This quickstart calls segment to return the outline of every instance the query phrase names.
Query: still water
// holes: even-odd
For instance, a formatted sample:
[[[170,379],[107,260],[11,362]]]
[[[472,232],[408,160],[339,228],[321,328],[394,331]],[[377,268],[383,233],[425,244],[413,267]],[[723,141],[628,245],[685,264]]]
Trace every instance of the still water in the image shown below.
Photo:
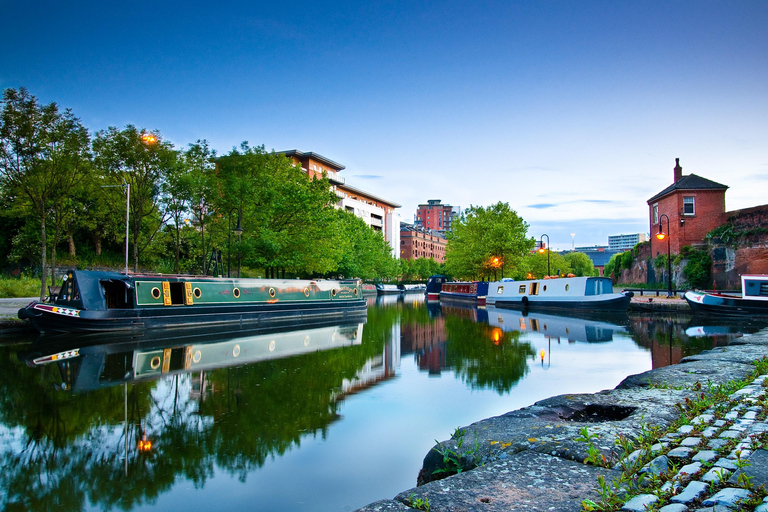
[[[584,319],[425,302],[422,295],[371,299],[366,318],[339,325],[305,325],[293,330],[166,336],[154,333],[151,338],[41,337],[33,343],[0,344],[0,510],[209,510],[349,511],[413,487],[424,456],[437,440],[447,439],[456,427],[532,404],[537,400],[563,393],[588,393],[614,387],[626,376],[679,361],[681,357],[728,342],[763,325],[705,325],[690,316],[638,315]]]

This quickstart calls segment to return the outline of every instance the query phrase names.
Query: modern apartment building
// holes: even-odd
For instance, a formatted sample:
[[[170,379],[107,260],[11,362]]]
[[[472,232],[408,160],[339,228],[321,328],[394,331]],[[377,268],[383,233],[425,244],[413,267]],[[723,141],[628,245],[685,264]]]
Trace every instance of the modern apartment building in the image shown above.
[[[311,178],[327,176],[339,200],[336,206],[356,215],[373,229],[381,232],[392,248],[394,257],[400,258],[400,217],[396,209],[401,207],[401,205],[374,195],[346,184],[345,180],[339,173],[346,167],[317,153],[292,150],[278,152],[290,158],[304,170]]]
[[[621,251],[621,252],[632,249],[637,243],[648,241],[648,237],[646,233],[636,233],[634,234],[625,234],[609,236],[608,239],[608,246],[610,250],[615,251]]]
[[[460,208],[445,204],[441,204],[441,199],[433,199],[424,204],[418,205],[414,225],[425,229],[445,232],[451,230],[451,224],[454,218],[460,215]]]

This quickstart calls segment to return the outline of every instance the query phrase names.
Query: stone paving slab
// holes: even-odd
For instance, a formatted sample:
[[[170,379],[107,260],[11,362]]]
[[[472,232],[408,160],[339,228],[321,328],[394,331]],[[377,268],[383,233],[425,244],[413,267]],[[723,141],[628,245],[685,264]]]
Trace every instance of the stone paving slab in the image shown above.
[[[741,380],[749,376],[754,369],[753,365],[713,359],[697,361],[650,370],[643,373],[630,376],[625,379],[618,385],[616,389],[628,389],[641,387],[662,386],[689,387],[698,382],[705,386],[708,381],[714,384],[722,384],[734,380]],[[713,364],[716,360],[717,364]]]
[[[719,364],[723,362],[737,363],[741,364],[750,365],[754,361],[761,358],[765,355],[765,347],[760,345],[745,344],[743,345],[718,347],[710,350],[703,351],[699,354],[682,358],[679,364],[686,364],[698,361],[715,361]]]
[[[505,460],[496,462],[406,491],[397,496],[396,500],[404,502],[414,499],[428,500],[430,512],[452,512],[480,510],[490,512],[513,511],[544,511],[579,512],[584,499],[599,500],[595,489],[598,475],[603,475],[608,481],[619,476],[619,471],[595,467],[532,451],[527,451],[515,455]]]

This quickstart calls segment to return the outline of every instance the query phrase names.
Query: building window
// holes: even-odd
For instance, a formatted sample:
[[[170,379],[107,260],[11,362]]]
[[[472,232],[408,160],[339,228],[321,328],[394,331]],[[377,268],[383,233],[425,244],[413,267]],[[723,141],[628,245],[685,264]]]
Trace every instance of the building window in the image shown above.
[[[659,214],[658,203],[657,203],[653,205],[653,224],[658,224],[659,222]]]
[[[693,195],[687,197],[683,197],[683,215],[695,215],[695,204]]]

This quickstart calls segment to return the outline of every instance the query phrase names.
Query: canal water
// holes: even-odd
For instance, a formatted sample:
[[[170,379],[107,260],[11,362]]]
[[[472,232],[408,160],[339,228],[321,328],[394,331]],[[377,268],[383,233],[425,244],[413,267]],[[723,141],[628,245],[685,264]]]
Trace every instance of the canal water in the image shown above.
[[[159,333],[144,337],[41,337],[30,343],[4,338],[0,350],[0,509],[33,511],[62,510],[210,510],[349,511],[413,487],[424,456],[437,440],[446,440],[457,427],[523,407],[550,396],[567,393],[589,393],[615,387],[624,377],[679,361],[682,357],[730,342],[765,325],[709,323],[689,316],[655,314],[611,316],[587,319],[426,302],[422,295],[371,298],[366,318],[341,324],[306,324],[293,329],[228,333]]]

